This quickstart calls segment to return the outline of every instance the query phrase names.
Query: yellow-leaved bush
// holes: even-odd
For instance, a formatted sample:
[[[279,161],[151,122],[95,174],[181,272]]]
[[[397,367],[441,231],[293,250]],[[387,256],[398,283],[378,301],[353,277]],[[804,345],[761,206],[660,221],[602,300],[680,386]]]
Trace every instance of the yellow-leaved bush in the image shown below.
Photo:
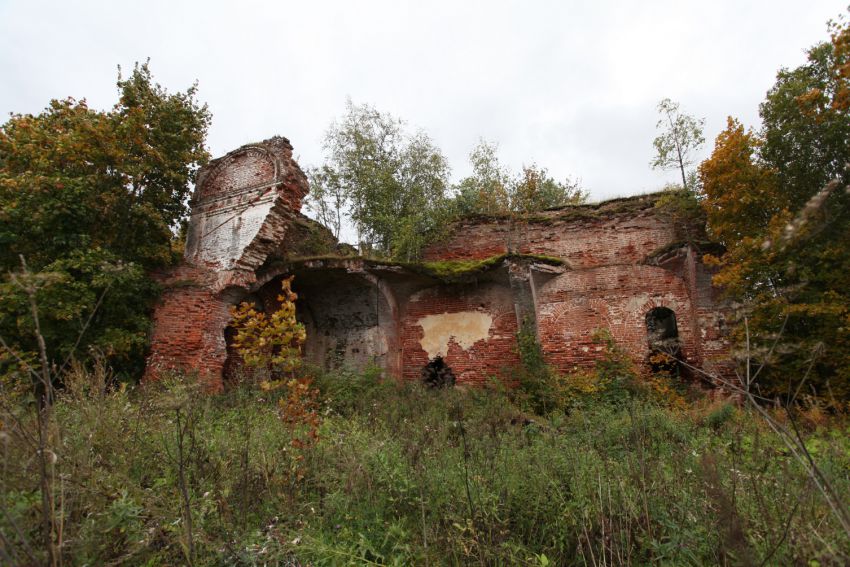
[[[321,424],[319,394],[313,383],[312,378],[303,374],[302,347],[306,340],[306,331],[303,324],[297,321],[295,302],[298,296],[291,288],[293,276],[282,280],[280,293],[277,298],[279,306],[271,315],[260,311],[246,301],[231,309],[232,325],[236,332],[232,343],[246,366],[259,370],[261,374],[260,388],[265,391],[285,390],[278,401],[281,419],[290,431],[293,451],[292,468],[293,477],[300,480],[305,473],[302,469],[303,451],[313,446],[318,440],[318,429]]]
[[[306,332],[304,326],[296,320],[295,302],[297,295],[291,289],[292,276],[282,280],[281,292],[278,296],[279,308],[270,314],[259,311],[250,303],[244,302],[231,309],[233,320],[232,325],[236,332],[232,343],[247,366],[269,370],[269,377],[295,373],[302,365],[301,349],[306,339]]]

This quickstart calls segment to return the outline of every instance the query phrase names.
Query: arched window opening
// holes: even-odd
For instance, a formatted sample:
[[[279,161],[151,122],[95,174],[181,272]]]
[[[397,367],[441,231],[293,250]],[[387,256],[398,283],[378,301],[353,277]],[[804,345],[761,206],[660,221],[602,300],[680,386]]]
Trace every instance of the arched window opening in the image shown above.
[[[645,317],[650,354],[648,359],[651,370],[655,373],[667,374],[673,376],[678,376],[680,372],[681,351],[675,314],[671,309],[664,307],[657,307],[649,311]]]

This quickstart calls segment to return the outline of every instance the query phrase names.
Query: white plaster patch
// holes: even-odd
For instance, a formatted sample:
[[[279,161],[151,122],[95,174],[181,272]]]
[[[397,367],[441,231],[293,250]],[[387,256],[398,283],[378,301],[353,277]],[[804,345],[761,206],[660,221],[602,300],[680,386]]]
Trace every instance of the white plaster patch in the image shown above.
[[[649,302],[650,298],[649,294],[645,293],[637,294],[630,297],[627,302],[624,309],[628,313],[637,313],[641,311],[645,305]]]
[[[216,214],[210,214],[205,218],[201,230],[207,230],[201,237],[199,247],[201,259],[208,262],[216,263],[225,268],[231,267],[234,262],[240,258],[244,250],[258,233],[273,205],[272,201],[268,200],[254,205],[236,214],[232,211]]]
[[[479,311],[466,311],[452,313],[432,314],[419,319],[418,324],[423,328],[423,337],[420,342],[421,347],[425,350],[430,358],[447,355],[449,341],[453,339],[462,349],[467,350],[477,342],[488,338],[493,321],[492,315]]]

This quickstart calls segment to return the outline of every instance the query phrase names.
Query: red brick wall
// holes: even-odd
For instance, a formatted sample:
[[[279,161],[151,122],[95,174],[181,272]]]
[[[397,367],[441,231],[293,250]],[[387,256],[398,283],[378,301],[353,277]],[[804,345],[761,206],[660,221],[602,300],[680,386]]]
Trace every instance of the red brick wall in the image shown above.
[[[508,283],[489,282],[489,283],[432,287],[413,294],[406,303],[406,310],[401,322],[402,367],[404,379],[418,380],[422,369],[430,360],[422,345],[423,331],[419,321],[427,315],[476,311],[484,311],[493,317],[487,340],[478,341],[465,351],[455,340],[450,342],[444,360],[452,368],[459,384],[484,385],[490,377],[503,378],[505,372],[520,363],[515,348],[515,335],[517,331],[516,317]]]
[[[275,137],[258,144],[247,145],[209,163],[198,175],[198,184],[193,200],[197,204],[210,204],[205,207],[205,212],[212,212],[218,209],[231,207],[239,203],[242,198],[241,193],[251,188],[263,186],[274,183],[280,183],[278,189],[291,211],[300,211],[301,202],[307,191],[306,179],[292,156],[293,149],[287,138]]]
[[[275,181],[275,170],[274,157],[263,152],[247,150],[227,158],[226,163],[216,164],[212,167],[199,190],[198,200],[205,200],[220,197],[225,197],[229,194],[247,188],[263,185]],[[224,206],[229,205],[226,201],[220,204]]]
[[[576,219],[558,218],[557,212],[547,212],[545,219],[526,223],[516,223],[506,220],[497,220],[486,223],[466,221],[461,223],[454,228],[447,239],[426,249],[423,256],[427,260],[464,259],[482,259],[509,252],[540,254],[561,258],[574,268],[627,263],[638,263],[655,250],[676,240],[674,228],[667,222],[655,215],[651,208],[633,214],[612,216],[608,218]]]
[[[693,312],[689,293],[684,281],[669,271],[658,267],[637,265],[621,265],[586,269],[566,273],[542,284],[538,289],[538,326],[541,343],[547,359],[564,372],[590,365],[601,355],[602,347],[591,339],[597,329],[609,329],[617,344],[626,349],[638,361],[644,361],[649,353],[645,321],[646,314],[655,307],[666,307],[675,312],[683,356],[690,362],[699,363],[696,337],[693,331]]]
[[[227,355],[225,346],[224,331],[230,320],[229,303],[212,291],[209,281],[209,274],[199,269],[183,266],[163,277],[164,292],[154,314],[151,341],[151,354],[147,363],[145,379],[155,379],[172,370],[197,374],[200,381],[211,390],[216,391],[222,389],[222,370]]]
[[[725,337],[724,313],[718,291],[711,286],[711,271],[700,263],[697,253],[686,246],[659,265],[650,265],[653,254],[677,241],[677,234],[672,224],[654,209],[654,195],[623,201],[559,211],[548,211],[525,223],[504,219],[474,219],[461,222],[452,229],[449,237],[425,250],[425,259],[481,259],[508,252],[539,254],[561,258],[567,263],[566,273],[560,275],[534,274],[535,300],[539,335],[546,358],[563,372],[592,365],[604,349],[591,338],[596,329],[609,329],[616,342],[632,354],[636,362],[643,363],[649,354],[645,316],[653,307],[668,307],[675,312],[683,356],[687,362],[714,372],[728,371],[729,344]],[[505,361],[516,359],[512,344],[491,349],[491,354]]]
[[[702,357],[702,368],[709,374],[726,378],[734,377],[734,365],[730,357],[731,345],[727,332],[727,313],[720,289],[712,286],[711,281],[713,271],[699,262],[695,262],[694,271],[697,300],[695,305],[696,323],[700,334],[698,342]]]
[[[564,372],[590,366],[602,355],[603,347],[591,338],[597,329],[608,329],[617,343],[633,356],[638,363],[643,363],[649,353],[645,316],[654,307],[669,307],[676,315],[683,356],[688,362],[697,366],[702,363],[699,334],[694,332],[697,323],[686,282],[672,271],[653,266],[621,265],[570,271],[558,276],[535,275],[538,327],[542,348],[548,361]],[[465,350],[452,340],[444,358],[462,384],[484,384],[491,377],[504,377],[520,363],[515,340],[518,324],[510,288],[506,283],[491,282],[485,284],[458,286],[436,286],[414,294],[407,303],[401,326],[402,364],[404,379],[418,380],[423,367],[430,359],[421,344],[424,333],[418,322],[427,315],[476,311],[484,311],[494,317],[488,338]]]
[[[477,220],[463,220],[453,226],[449,235],[442,241],[428,247],[423,252],[423,259],[427,261],[448,260],[483,259],[503,254],[509,251],[509,244],[514,240],[512,227],[510,222],[506,220],[496,220],[489,222]]]

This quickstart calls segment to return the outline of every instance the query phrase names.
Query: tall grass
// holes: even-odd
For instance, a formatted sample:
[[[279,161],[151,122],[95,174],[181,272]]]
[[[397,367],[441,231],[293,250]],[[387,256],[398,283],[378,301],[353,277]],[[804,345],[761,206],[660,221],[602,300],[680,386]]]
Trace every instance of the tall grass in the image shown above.
[[[51,443],[62,534],[61,558],[67,565],[564,565],[847,564],[850,543],[800,465],[756,415],[727,404],[702,399],[683,409],[659,403],[647,396],[592,397],[545,415],[533,414],[518,394],[491,389],[426,390],[418,385],[381,381],[378,371],[344,372],[316,377],[325,401],[319,442],[297,460],[272,393],[245,387],[217,396],[199,396],[186,377],[134,389],[105,388],[101,376],[80,370],[57,401]],[[0,543],[7,563],[25,565],[42,559],[36,462],[23,437],[31,411],[23,404],[3,420]],[[844,418],[816,416],[808,422],[805,442],[839,493],[850,494],[850,428]]]

